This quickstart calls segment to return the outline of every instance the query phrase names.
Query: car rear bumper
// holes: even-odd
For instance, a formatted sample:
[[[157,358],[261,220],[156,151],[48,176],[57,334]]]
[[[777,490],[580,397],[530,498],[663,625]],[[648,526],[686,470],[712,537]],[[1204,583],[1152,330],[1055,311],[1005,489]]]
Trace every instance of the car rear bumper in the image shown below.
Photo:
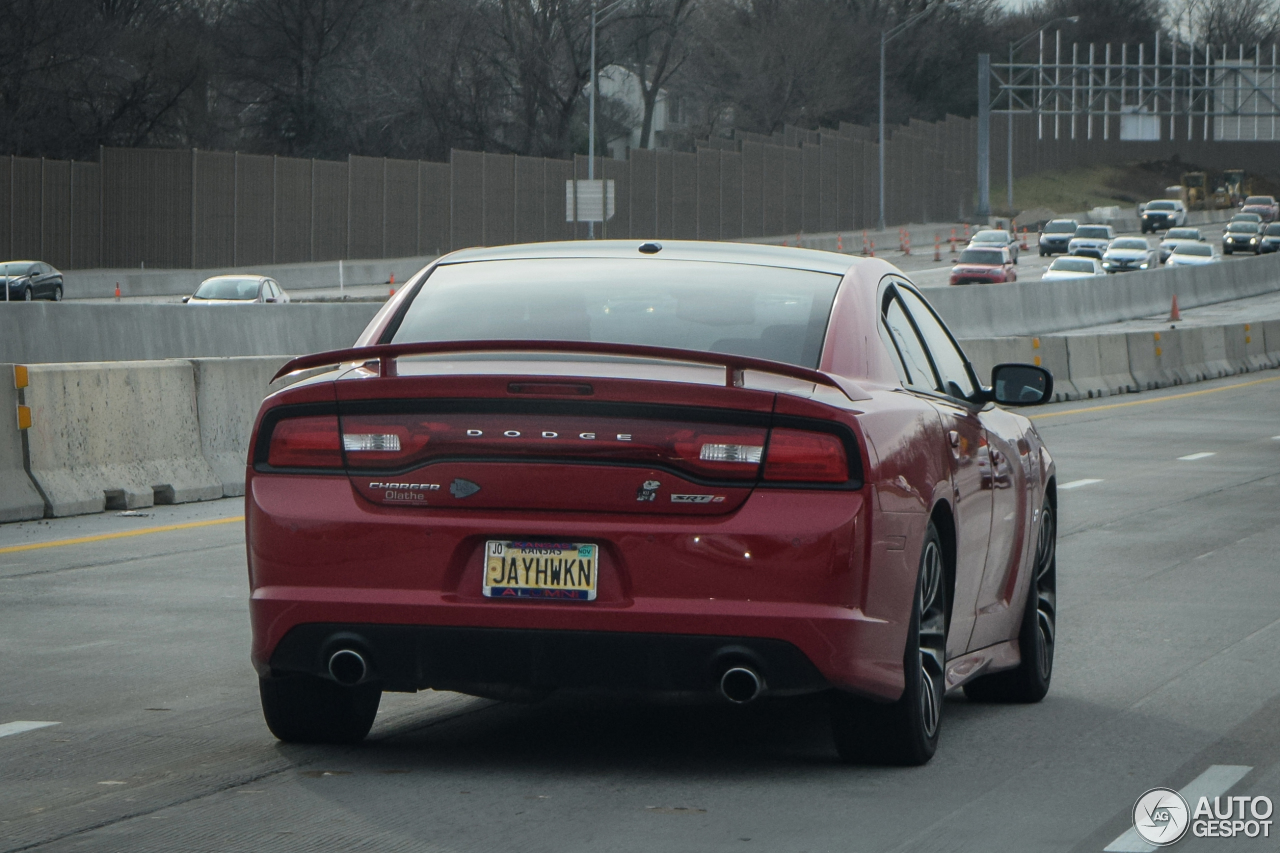
[[[345,478],[251,477],[246,502],[254,666],[262,676],[301,672],[323,675],[335,646],[346,638],[367,652],[375,676],[392,689],[497,687],[542,690],[558,687],[615,687],[619,677],[601,661],[617,658],[619,668],[648,667],[628,678],[630,687],[648,690],[708,691],[715,688],[715,667],[736,647],[757,658],[769,692],[817,690],[832,686],[873,697],[895,699],[903,688],[903,654],[914,587],[914,564],[903,551],[889,552],[901,561],[868,573],[864,496],[857,492],[755,493],[740,510],[722,516],[679,519],[562,512],[438,511],[373,506],[357,496]],[[588,602],[491,599],[480,595],[481,559],[486,538],[512,535],[598,542],[602,553],[598,597]],[[591,649],[614,649],[602,658]]]

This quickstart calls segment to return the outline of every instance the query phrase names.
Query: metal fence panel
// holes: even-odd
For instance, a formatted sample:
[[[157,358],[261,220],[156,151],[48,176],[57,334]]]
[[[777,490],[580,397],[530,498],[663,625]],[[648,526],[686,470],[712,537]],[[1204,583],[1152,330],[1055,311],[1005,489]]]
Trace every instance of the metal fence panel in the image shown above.
[[[783,148],[784,162],[784,234],[796,234],[803,230],[803,201],[804,197],[803,176],[803,153],[800,148]]]
[[[720,239],[730,240],[741,238],[743,234],[742,216],[743,186],[743,154],[723,149],[720,153]]]
[[[194,182],[192,212],[193,222],[192,233],[193,247],[192,264],[194,268],[229,266],[235,264],[236,202],[235,194],[236,154],[223,152],[194,151],[193,156]]]
[[[39,259],[41,252],[41,163],[39,159],[23,158],[11,158],[13,200],[11,225],[11,259]]]
[[[544,192],[546,239],[554,241],[572,239],[573,233],[572,223],[568,222],[566,216],[565,189],[566,181],[573,178],[573,161],[544,159]]]
[[[700,240],[719,240],[721,235],[720,210],[722,181],[719,150],[703,148],[698,150],[696,156],[696,237]]]
[[[514,160],[513,155],[484,154],[484,245],[488,246],[509,244],[515,241],[514,233],[515,193]]]
[[[829,132],[824,132],[821,136],[821,142],[819,147],[820,161],[820,178],[819,187],[820,199],[819,230],[823,232],[835,231],[838,227],[838,197],[841,189],[837,161],[839,139],[837,135]]]
[[[112,267],[136,267],[143,264],[163,268],[186,267],[191,259],[190,181],[191,157],[189,151],[134,149],[104,149],[102,156],[104,200],[103,238],[105,265]]]
[[[822,174],[821,150],[819,144],[807,142],[801,150],[801,180],[802,194],[800,231],[808,233],[815,233],[821,230],[821,196]]]
[[[862,179],[861,184],[866,190],[862,195],[861,212],[861,226],[864,230],[878,227],[879,183],[878,159],[879,153],[879,145],[875,143],[869,143],[863,142],[861,173]]]
[[[236,209],[235,250],[235,266],[252,266],[272,263],[275,217],[274,156],[237,154],[235,163]]]
[[[762,236],[776,236],[784,233],[786,229],[786,214],[785,149],[775,145],[763,146],[763,226],[764,230]]]
[[[673,227],[672,223],[673,209],[672,189],[673,183],[673,151],[662,150],[655,152],[656,174],[656,193],[657,237],[661,239],[673,239]]]
[[[765,146],[759,142],[743,140],[742,145],[742,227],[741,236],[745,238],[761,237],[765,232]]]
[[[350,213],[348,227],[349,240],[348,257],[362,259],[383,257],[385,189],[385,159],[351,155],[349,159],[349,173]]]
[[[275,193],[273,263],[291,263],[311,261],[311,213],[313,204],[311,180],[312,174],[311,161],[307,159],[277,157],[274,166]]]
[[[347,257],[348,242],[347,233],[349,210],[348,196],[349,178],[349,167],[347,162],[314,160],[311,162],[313,195],[312,203],[311,256],[314,261],[329,261]]]
[[[71,175],[72,185],[72,232],[70,269],[96,268],[101,266],[101,171],[99,165],[93,163],[73,162]],[[7,229],[0,225],[0,240],[7,239]],[[0,173],[0,182],[7,182],[8,175]],[[0,201],[6,198],[5,190],[0,188]],[[7,215],[7,204],[0,208]]]
[[[606,158],[601,160],[601,175],[605,180],[613,181],[615,197],[615,215],[604,224],[603,237],[610,239],[627,239],[631,237],[630,224],[630,171],[625,161]]]
[[[633,149],[629,155],[629,200],[630,236],[639,239],[652,239],[658,237],[657,216],[657,172],[655,152],[649,149]]]
[[[384,206],[384,237],[381,257],[407,257],[418,254],[419,210],[418,200],[419,186],[417,161],[390,159],[385,160]]]
[[[449,216],[451,168],[449,164],[420,162],[419,167],[421,190],[419,198],[419,254],[430,255],[440,255],[450,250],[450,221]]]
[[[698,226],[697,191],[697,158],[695,154],[684,152],[672,152],[672,239],[696,239]]]
[[[71,165],[70,161],[42,160],[41,189],[41,245],[40,260],[62,269],[70,268],[71,250]]]
[[[518,156],[514,160],[514,241],[520,243],[539,242],[545,239],[546,231],[545,225],[544,170],[542,158]]]
[[[14,191],[13,182],[15,170],[15,160],[14,156],[8,156],[4,161],[0,161],[0,255],[5,259],[11,259],[16,258],[12,250],[13,241],[12,224],[17,201]]]
[[[484,235],[483,197],[484,181],[484,154],[455,150],[451,152],[452,175],[451,180],[451,249],[483,245]]]

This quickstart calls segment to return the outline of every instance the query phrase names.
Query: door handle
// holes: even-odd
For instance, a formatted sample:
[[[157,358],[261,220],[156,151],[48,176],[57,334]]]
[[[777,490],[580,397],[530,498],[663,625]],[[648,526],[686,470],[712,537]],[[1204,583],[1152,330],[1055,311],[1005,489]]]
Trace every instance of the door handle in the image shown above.
[[[960,436],[957,430],[951,430],[948,434],[951,448],[959,448],[960,444]]]

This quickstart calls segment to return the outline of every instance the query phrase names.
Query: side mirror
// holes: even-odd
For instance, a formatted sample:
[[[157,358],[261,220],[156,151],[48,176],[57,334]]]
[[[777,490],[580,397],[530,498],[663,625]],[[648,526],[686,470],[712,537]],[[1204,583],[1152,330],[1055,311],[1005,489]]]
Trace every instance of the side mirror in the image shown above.
[[[990,394],[991,399],[1000,404],[1014,406],[1040,405],[1051,400],[1053,392],[1053,378],[1049,371],[1037,366],[1022,364],[1001,364],[993,367]]]
[[[181,300],[183,304],[188,303],[191,298],[190,296],[184,296]]]
[[[266,303],[276,303],[277,299],[274,297],[268,297],[264,299],[265,304]]]

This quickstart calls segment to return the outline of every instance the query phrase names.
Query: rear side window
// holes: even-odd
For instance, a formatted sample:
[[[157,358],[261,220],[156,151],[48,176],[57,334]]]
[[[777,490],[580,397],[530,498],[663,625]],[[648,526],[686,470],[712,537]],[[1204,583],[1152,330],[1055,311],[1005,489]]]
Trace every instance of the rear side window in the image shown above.
[[[1094,272],[1094,266],[1089,260],[1080,258],[1072,258],[1068,257],[1055,259],[1050,266],[1050,270],[1089,273]]]
[[[719,262],[612,258],[570,258],[479,261],[439,266],[421,286],[387,343],[475,340],[553,340],[633,344],[742,355],[816,368],[840,276],[830,273]]]
[[[976,390],[964,357],[947,331],[920,297],[906,287],[897,287],[896,291],[914,320],[942,381],[944,392],[951,396],[963,399],[972,399]]]
[[[925,349],[899,301],[895,298],[889,297],[884,313],[884,322],[906,374],[902,379],[907,387],[933,392],[937,392],[939,388]]]
[[[1156,201],[1147,205],[1147,210],[1171,211],[1176,209],[1174,203],[1170,201]]]
[[[1078,226],[1075,221],[1067,220],[1061,221],[1051,221],[1045,228],[1045,233],[1054,234],[1070,234],[1074,232]]]
[[[1080,238],[1097,239],[1110,239],[1109,229],[1104,226],[1081,226],[1076,231],[1075,236]]]

